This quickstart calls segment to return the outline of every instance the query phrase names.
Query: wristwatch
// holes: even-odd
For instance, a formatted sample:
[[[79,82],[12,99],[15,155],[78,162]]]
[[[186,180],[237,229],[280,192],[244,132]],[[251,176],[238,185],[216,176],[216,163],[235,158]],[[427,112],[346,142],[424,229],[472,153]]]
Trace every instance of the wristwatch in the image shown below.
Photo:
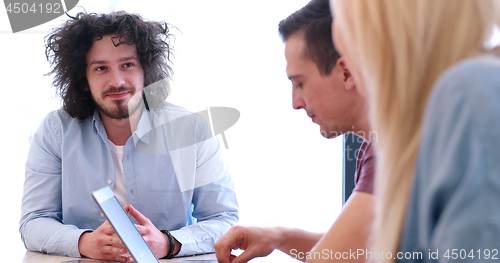
[[[161,230],[159,231],[166,235],[169,242],[169,250],[166,256],[161,259],[169,259],[173,258],[174,254],[173,254],[175,247],[175,242],[174,238],[168,230]]]

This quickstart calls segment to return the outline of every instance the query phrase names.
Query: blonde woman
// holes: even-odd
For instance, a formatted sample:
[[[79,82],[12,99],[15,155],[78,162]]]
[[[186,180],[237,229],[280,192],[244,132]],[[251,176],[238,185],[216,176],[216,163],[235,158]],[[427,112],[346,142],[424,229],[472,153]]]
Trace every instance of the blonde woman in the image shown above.
[[[372,126],[379,136],[379,141],[376,145],[378,159],[375,192],[377,200],[377,217],[374,227],[371,254],[365,253],[368,258],[387,262],[404,259],[481,261],[500,257],[500,50],[488,50],[484,44],[490,37],[494,23],[498,22],[499,2],[494,0],[331,0],[334,17],[334,43],[347,59],[354,72],[354,76],[369,102]]]

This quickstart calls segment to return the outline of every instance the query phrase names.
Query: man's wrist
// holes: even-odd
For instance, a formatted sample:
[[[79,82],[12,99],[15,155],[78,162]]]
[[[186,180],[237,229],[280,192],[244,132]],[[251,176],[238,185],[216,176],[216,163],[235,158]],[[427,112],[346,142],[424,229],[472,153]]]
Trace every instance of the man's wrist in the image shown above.
[[[173,254],[174,252],[174,256],[178,255],[182,246],[182,245],[174,236],[175,246]]]
[[[282,250],[281,249],[289,238],[293,238],[294,237],[293,233],[294,229],[292,228],[279,226],[277,227],[271,227],[270,231],[274,232],[273,235],[275,238],[276,245],[276,249]]]
[[[170,259],[174,257],[178,252],[179,251],[175,251],[176,245],[176,240],[168,230],[160,230],[162,233],[166,235],[168,244],[169,244],[169,248],[166,256],[161,259]]]
[[[87,254],[85,250],[85,240],[84,240],[87,236],[85,235],[92,233],[92,231],[88,230],[83,232],[82,233],[78,241],[78,249],[81,257],[87,257],[86,254]]]

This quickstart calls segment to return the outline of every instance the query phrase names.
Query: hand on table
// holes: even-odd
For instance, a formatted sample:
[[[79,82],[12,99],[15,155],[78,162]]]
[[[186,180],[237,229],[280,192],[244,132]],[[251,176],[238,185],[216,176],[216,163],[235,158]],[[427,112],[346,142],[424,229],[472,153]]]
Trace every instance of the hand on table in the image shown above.
[[[256,257],[263,257],[269,255],[272,251],[278,247],[281,242],[280,234],[273,228],[254,227],[246,226],[235,226],[228,231],[225,235],[220,238],[214,247],[218,261],[222,263],[241,263],[246,262]],[[245,251],[237,257],[231,254],[232,249],[243,249]]]
[[[87,257],[94,259],[105,260],[117,261],[122,262],[131,262],[131,258],[122,256],[119,254],[124,254],[126,250],[123,243],[119,237],[115,235],[115,231],[107,219],[102,225],[98,227],[95,231],[82,234],[79,240],[78,246],[80,254]]]

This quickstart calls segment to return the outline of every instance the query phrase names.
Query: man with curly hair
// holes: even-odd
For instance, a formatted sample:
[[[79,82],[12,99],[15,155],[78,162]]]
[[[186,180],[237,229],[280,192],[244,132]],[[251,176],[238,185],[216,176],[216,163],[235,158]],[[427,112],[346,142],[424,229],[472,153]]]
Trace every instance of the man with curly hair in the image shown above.
[[[26,166],[20,233],[27,250],[71,256],[126,262],[130,260],[122,242],[92,199],[91,192],[106,186],[111,187],[120,202],[136,221],[138,229],[156,256],[162,258],[212,252],[214,243],[232,226],[238,222],[238,206],[228,169],[222,157],[217,137],[213,137],[204,118],[165,101],[168,95],[168,80],[172,73],[169,63],[171,54],[169,24],[147,21],[136,15],[123,12],[114,12],[109,14],[80,13],[52,32],[46,39],[46,55],[52,67],[53,83],[63,101],[63,108],[48,114],[33,137]]]

